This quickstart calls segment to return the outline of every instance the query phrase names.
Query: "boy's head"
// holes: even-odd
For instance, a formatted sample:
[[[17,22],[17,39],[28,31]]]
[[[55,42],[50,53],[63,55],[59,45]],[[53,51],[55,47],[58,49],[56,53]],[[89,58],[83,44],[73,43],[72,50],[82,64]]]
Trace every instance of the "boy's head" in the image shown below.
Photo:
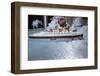
[[[66,23],[66,21],[64,17],[60,17],[58,21],[59,25],[62,27],[64,27]]]

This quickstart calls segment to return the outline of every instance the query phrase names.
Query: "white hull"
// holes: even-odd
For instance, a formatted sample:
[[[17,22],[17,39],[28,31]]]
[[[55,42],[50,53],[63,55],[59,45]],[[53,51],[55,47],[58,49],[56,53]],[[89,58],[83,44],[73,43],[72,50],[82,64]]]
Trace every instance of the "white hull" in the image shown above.
[[[82,39],[83,38],[83,34],[82,33],[74,32],[41,32],[39,33],[31,34],[30,33],[29,38],[39,38],[37,39],[41,38],[45,38],[46,40],[46,38],[57,39],[63,38],[66,39],[64,38],[71,39]]]

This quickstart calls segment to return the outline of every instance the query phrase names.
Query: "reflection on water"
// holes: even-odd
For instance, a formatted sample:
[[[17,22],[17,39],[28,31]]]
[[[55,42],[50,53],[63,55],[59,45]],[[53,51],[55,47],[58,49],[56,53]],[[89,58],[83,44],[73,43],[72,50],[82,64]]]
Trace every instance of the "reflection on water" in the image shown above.
[[[70,41],[72,40],[68,41],[58,40],[42,39],[35,39],[29,38],[28,41],[28,60],[46,60],[61,59],[72,59],[87,58],[88,56],[87,45],[87,41],[85,40],[74,40]]]

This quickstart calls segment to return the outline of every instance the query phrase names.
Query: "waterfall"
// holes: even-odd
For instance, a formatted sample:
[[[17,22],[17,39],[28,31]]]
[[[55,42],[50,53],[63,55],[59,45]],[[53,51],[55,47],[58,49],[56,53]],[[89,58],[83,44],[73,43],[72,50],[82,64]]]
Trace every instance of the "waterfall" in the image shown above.
[[[70,31],[74,31],[73,32],[77,31],[81,28],[82,24],[82,18],[80,17],[75,17],[72,22],[72,27],[71,25]]]
[[[72,23],[72,26],[78,27],[82,25],[82,18],[81,17],[78,17],[74,18],[74,19]]]
[[[72,30],[77,30],[77,32],[83,33],[83,37],[86,41],[88,38],[88,32],[87,34],[88,30],[88,26],[84,26],[82,17],[77,17],[76,19],[75,17],[72,23]]]

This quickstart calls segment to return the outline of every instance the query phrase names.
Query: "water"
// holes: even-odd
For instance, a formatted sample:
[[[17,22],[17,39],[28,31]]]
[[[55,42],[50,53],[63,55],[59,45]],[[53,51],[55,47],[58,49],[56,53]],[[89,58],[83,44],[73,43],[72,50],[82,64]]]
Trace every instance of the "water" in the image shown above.
[[[86,40],[72,40],[68,41],[62,40],[57,40],[43,39],[35,39],[29,38],[28,41],[28,60],[47,60],[62,59],[73,59],[86,58],[88,57],[87,42]]]

